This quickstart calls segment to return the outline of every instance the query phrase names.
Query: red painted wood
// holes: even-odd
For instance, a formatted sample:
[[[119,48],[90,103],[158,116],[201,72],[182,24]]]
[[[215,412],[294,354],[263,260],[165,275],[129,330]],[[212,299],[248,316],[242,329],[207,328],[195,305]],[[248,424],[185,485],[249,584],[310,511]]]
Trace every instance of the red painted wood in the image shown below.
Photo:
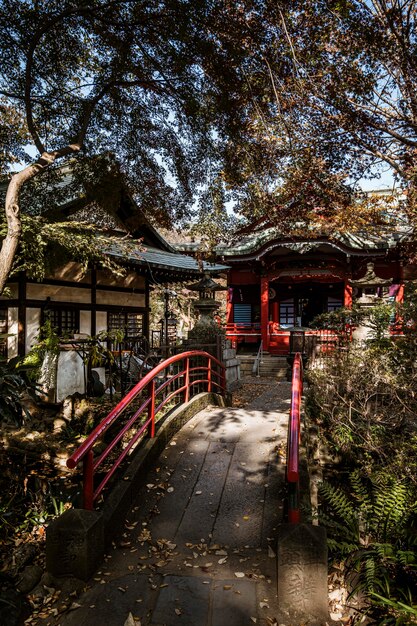
[[[267,276],[262,276],[261,279],[261,334],[263,345],[263,349],[267,351],[269,347],[269,335],[268,331],[269,315],[269,282]]]
[[[189,358],[186,359],[185,380],[185,386],[184,401],[186,404],[189,400],[189,396],[190,386],[189,388],[190,382],[190,367]]]
[[[289,484],[289,505],[288,518],[290,523],[297,523],[300,521],[299,498],[299,448],[301,431],[300,430],[300,420],[302,389],[302,361],[300,353],[297,353],[294,358],[292,374],[291,404],[288,434],[287,451],[287,481]]]
[[[212,374],[211,361],[209,361],[208,364],[208,371],[207,375],[208,385],[207,389],[209,393],[212,391]]]
[[[349,281],[345,280],[344,293],[344,307],[351,308],[353,300],[352,295],[352,286],[347,282]]]
[[[67,466],[71,469],[75,468],[79,462],[83,460],[84,494],[84,508],[93,509],[94,502],[102,491],[133,446],[148,428],[149,437],[155,437],[155,417],[160,410],[174,398],[179,395],[189,400],[191,396],[191,389],[199,390],[198,384],[207,384],[210,390],[214,388],[221,394],[225,394],[225,378],[224,365],[217,359],[208,353],[196,350],[183,353],[174,356],[161,363],[150,372],[130,391],[95,429],[85,441],[67,461]],[[139,398],[143,392],[147,395],[139,407],[129,418],[106,448],[94,462],[93,457],[93,448],[95,444],[103,435],[117,420],[135,399]],[[116,447],[139,419],[143,419],[144,410],[147,419],[142,423],[116,459],[95,491],[94,490],[94,473],[100,465]],[[190,367],[190,360],[194,357],[207,358],[207,365]],[[173,375],[168,374],[171,370],[171,365],[181,362],[185,362],[185,369],[177,372]],[[156,388],[157,378],[165,371],[164,381]],[[156,397],[164,391],[163,400],[156,406]],[[184,384],[175,389],[175,382],[182,379]],[[173,391],[165,393],[171,387]]]
[[[83,481],[84,485],[83,498],[83,505],[84,509],[89,510],[93,510],[94,495],[93,482],[93,451],[91,449],[84,458],[83,469]]]
[[[154,438],[155,434],[155,380],[152,380],[148,386],[148,394],[150,401],[148,408],[148,434],[150,438]]]

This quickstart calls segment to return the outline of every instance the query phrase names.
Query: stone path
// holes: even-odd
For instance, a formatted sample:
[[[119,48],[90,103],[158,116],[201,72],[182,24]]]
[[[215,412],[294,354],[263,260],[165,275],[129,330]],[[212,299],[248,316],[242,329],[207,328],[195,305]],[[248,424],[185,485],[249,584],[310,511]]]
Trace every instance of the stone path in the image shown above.
[[[125,532],[115,544],[89,585],[89,590],[76,601],[79,607],[49,623],[64,626],[119,626],[139,624],[146,626],[240,626],[276,624],[276,561],[275,557],[277,526],[282,520],[284,456],[290,393],[290,383],[263,381],[266,390],[246,408],[211,408],[198,414],[176,435],[149,475],[126,522]]]

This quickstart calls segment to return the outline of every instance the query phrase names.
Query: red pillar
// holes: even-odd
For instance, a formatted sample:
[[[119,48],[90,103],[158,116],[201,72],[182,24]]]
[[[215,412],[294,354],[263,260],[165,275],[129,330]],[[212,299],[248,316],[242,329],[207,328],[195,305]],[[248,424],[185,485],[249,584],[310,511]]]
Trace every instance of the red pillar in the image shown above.
[[[233,322],[233,306],[232,302],[233,292],[233,288],[229,286],[227,295],[226,312],[226,324],[229,324]]]
[[[402,263],[400,266],[400,284],[396,297],[396,302],[401,303],[403,303],[404,299],[404,269]]]
[[[349,284],[347,280],[345,280],[344,295],[344,301],[343,303],[344,307],[351,308],[352,306],[352,288]]]
[[[269,313],[269,282],[267,277],[263,276],[261,278],[261,333],[263,344],[263,349],[268,351],[269,347],[269,335],[268,331]]]

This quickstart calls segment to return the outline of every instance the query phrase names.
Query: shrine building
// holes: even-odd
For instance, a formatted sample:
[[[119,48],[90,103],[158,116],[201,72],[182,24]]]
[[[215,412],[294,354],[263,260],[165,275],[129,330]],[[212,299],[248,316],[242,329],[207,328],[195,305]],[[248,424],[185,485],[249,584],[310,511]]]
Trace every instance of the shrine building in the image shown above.
[[[325,235],[307,230],[305,235],[290,237],[276,227],[268,225],[241,232],[240,237],[230,246],[217,247],[218,260],[229,266],[226,335],[238,349],[256,350],[262,340],[263,349],[273,354],[288,354],[290,329],[296,327],[309,328],[314,318],[321,313],[333,311],[343,306],[350,307],[354,298],[361,295],[352,283],[366,275],[368,263],[372,263],[377,277],[391,279],[383,295],[386,302],[402,301],[405,282],[417,277],[416,268],[405,261],[404,247],[411,233],[410,227],[402,222],[376,235],[353,233],[329,233]]]

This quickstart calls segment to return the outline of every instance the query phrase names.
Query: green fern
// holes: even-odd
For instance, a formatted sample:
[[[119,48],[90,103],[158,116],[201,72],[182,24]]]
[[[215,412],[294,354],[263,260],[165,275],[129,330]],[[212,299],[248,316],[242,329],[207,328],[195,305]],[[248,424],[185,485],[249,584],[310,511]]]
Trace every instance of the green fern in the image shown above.
[[[417,541],[416,534],[408,528],[410,517],[415,510],[415,503],[410,501],[410,491],[405,483],[383,473],[371,477],[361,475],[358,470],[350,474],[350,489],[343,489],[323,482],[319,487],[319,493],[322,501],[319,517],[321,522],[327,527],[329,551],[339,560],[344,560],[348,572],[355,573],[355,584],[351,596],[361,591],[369,596],[376,591],[382,596],[397,599],[391,588],[395,589],[409,579],[414,571],[417,577],[417,551],[413,549]]]

